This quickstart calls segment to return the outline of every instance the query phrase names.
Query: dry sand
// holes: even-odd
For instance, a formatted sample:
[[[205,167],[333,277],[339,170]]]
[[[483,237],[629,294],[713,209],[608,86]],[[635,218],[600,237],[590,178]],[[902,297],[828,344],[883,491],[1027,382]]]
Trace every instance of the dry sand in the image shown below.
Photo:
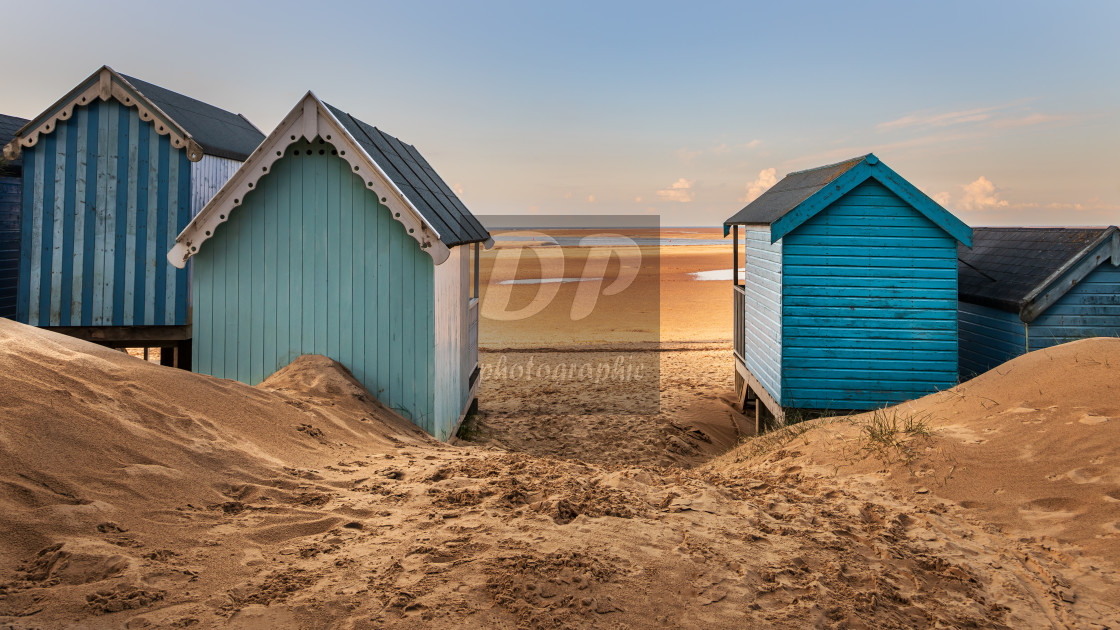
[[[429,440],[381,407],[332,361],[306,356],[256,388],[153,365],[116,352],[0,319],[0,400],[5,420],[0,426],[0,623],[15,627],[789,627],[1116,627],[1119,616],[1113,525],[1120,519],[1116,460],[1118,341],[1090,340],[1013,361],[1008,377],[989,376],[917,402],[903,413],[928,413],[935,431],[911,462],[920,492],[906,467],[858,447],[859,420],[828,422],[784,443],[773,436],[755,439],[709,464],[688,468],[579,461],[579,451],[545,457],[476,445],[444,445]],[[684,371],[724,359],[718,350],[706,360],[664,359],[682,373],[667,404],[683,411],[704,395],[684,392],[709,377]],[[613,432],[588,437],[622,443],[630,438],[620,419]]]

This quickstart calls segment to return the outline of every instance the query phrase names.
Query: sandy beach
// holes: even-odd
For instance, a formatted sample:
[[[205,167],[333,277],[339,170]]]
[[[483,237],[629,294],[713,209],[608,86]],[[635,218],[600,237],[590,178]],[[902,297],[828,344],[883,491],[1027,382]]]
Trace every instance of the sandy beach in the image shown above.
[[[1120,437],[1120,339],[1089,339],[1029,354],[958,387],[876,414],[818,420],[755,438],[744,434],[745,420],[731,409],[730,282],[693,280],[689,273],[730,268],[726,247],[660,247],[656,273],[637,274],[635,292],[662,306],[653,318],[643,318],[636,298],[574,324],[567,320],[574,285],[562,309],[501,328],[482,322],[483,381],[479,416],[460,440],[439,444],[376,402],[339,364],[322,357],[303,357],[257,387],[174,370],[87,343],[0,319],[0,408],[0,626],[16,628],[79,627],[377,628],[461,627],[1104,628],[1120,624],[1120,466],[1115,446]],[[657,365],[655,407],[635,383],[501,377],[497,362],[533,356],[534,369],[616,357],[621,348]]]

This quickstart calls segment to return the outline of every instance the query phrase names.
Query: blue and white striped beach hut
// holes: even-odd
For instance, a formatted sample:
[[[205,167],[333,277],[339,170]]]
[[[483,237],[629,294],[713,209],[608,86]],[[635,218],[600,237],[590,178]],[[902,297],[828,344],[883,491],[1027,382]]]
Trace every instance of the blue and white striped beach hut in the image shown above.
[[[1112,226],[1103,228],[1065,228],[995,227],[975,228],[973,248],[959,250],[959,279],[960,370],[963,379],[986,371],[1024,353],[1079,339],[1097,336],[1120,336],[1120,229]]]
[[[452,437],[476,397],[480,374],[478,359],[478,245],[491,242],[489,234],[415,148],[307,94],[182,233],[167,256],[176,267],[194,261],[194,371],[255,384],[303,354],[325,355],[342,363],[373,396],[440,440]]]
[[[725,233],[734,232],[734,268],[740,269],[739,231],[743,232],[744,278],[734,274],[734,357],[740,400],[756,399],[783,423],[786,409],[864,410],[896,403],[951,386],[957,382],[957,244],[970,245],[971,229],[876,158],[872,153],[837,164],[790,174],[725,222]]]
[[[165,255],[178,233],[261,141],[264,135],[241,116],[102,67],[19,130],[3,149],[6,158],[23,160],[16,320],[109,345],[180,348],[189,337],[188,273],[168,264]],[[164,355],[164,363],[176,360],[177,351]]]

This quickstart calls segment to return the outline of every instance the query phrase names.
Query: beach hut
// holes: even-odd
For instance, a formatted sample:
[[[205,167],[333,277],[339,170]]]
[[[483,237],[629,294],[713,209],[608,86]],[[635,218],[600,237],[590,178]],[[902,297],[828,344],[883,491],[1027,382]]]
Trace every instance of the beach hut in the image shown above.
[[[479,381],[477,336],[479,243],[490,245],[489,234],[415,148],[322,101],[309,92],[179,236],[167,258],[177,267],[194,260],[194,371],[255,384],[304,353],[325,355],[342,363],[375,397],[439,439],[451,438],[475,399]]]
[[[188,272],[168,265],[165,255],[176,235],[189,221],[192,209],[201,208],[265,136],[243,117],[165,89],[102,67],[31,121],[24,124],[4,146],[4,158],[23,161],[16,320],[107,345],[121,347],[164,347],[161,362],[186,365],[189,334]]]
[[[18,267],[20,236],[20,203],[22,196],[22,161],[19,157],[9,160],[0,156],[0,317],[16,318],[16,299],[18,284]],[[16,132],[29,121],[22,118],[0,114],[0,146],[4,146],[14,138]]]
[[[971,244],[971,229],[869,153],[841,163],[790,174],[725,222],[725,233],[734,233],[734,349],[739,401],[764,405],[783,424],[787,409],[864,410],[896,403],[951,386],[957,382],[957,243]],[[739,231],[743,231],[744,260],[740,262]],[[746,270],[740,282],[739,266]]]
[[[1093,336],[1120,336],[1120,230],[1113,226],[1104,228],[975,228],[972,248],[959,250],[959,288],[960,370],[963,379],[986,371],[1026,352]]]

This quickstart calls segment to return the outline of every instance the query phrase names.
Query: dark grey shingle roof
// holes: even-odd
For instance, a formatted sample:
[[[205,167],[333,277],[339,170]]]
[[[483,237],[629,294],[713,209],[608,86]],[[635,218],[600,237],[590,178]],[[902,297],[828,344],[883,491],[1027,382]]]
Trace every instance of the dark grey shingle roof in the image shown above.
[[[982,227],[973,229],[973,247],[958,246],[959,274],[959,296],[961,300],[1012,312],[1019,313],[1026,297],[1054,273],[1103,235],[1109,228],[1071,228]]]
[[[864,160],[867,156],[863,155],[838,163],[788,174],[780,181],[725,222],[725,225],[764,224],[769,225],[776,221],[834,180]]]
[[[244,117],[130,76],[121,75],[138,90],[187,131],[208,155],[243,161],[251,154],[264,139],[264,135]]]
[[[462,244],[487,240],[490,236],[487,231],[463,204],[415,147],[404,143],[392,136],[328,104],[328,108],[372,158],[439,233],[441,242],[450,247]]]
[[[26,119],[2,114],[0,114],[0,147],[7,145],[15,136],[17,131],[30,121]],[[12,167],[22,167],[22,152],[21,156],[7,163]]]

